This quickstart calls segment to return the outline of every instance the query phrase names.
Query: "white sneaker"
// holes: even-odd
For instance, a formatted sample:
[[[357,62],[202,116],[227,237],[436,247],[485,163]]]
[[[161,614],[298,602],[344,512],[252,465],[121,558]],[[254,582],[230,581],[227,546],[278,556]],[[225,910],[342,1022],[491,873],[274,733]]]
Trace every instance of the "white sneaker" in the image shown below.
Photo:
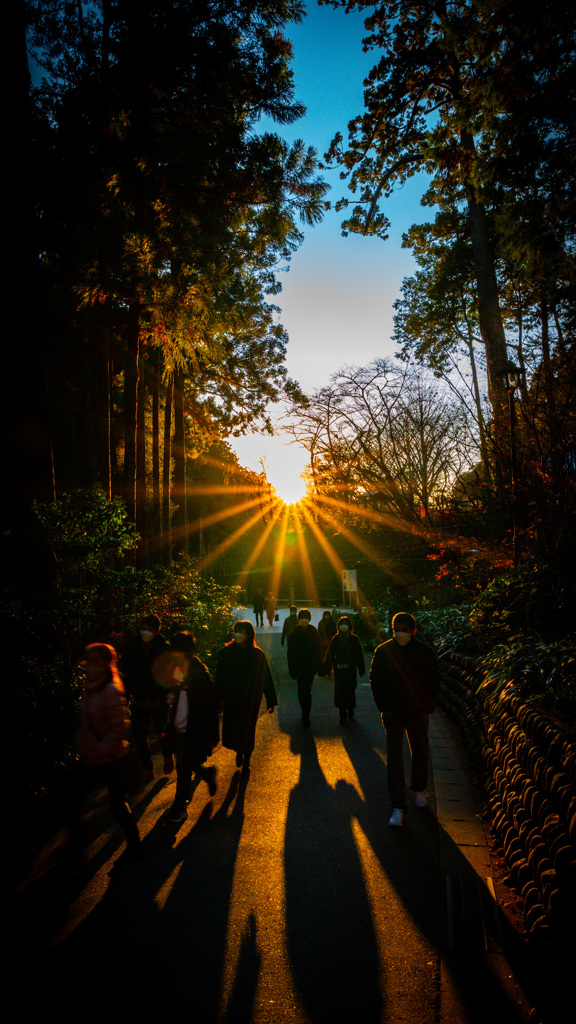
[[[428,803],[427,796],[426,792],[422,791],[418,791],[414,793],[414,803],[415,807],[420,808],[426,807]]]
[[[395,827],[402,827],[404,823],[404,813],[403,809],[399,808],[394,808],[392,815],[389,821],[390,826]]]

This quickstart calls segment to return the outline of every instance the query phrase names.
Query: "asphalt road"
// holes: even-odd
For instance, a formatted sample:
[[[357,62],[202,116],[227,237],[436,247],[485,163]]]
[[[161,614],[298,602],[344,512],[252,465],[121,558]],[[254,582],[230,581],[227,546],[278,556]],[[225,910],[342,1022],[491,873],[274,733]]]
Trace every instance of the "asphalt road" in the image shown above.
[[[174,797],[175,777],[165,778],[157,755],[157,778],[132,801],[145,845],[145,858],[128,869],[113,868],[123,841],[100,798],[86,808],[87,851],[83,868],[70,874],[62,857],[63,835],[54,828],[22,871],[12,923],[10,981],[27,1013],[57,1013],[59,1019],[167,1015],[199,1024],[322,1024],[361,1021],[365,1024],[473,1024],[494,1017],[511,1023],[525,1019],[526,1010],[508,966],[484,878],[464,849],[480,845],[452,834],[449,820],[439,822],[434,775],[430,787],[430,807],[410,810],[403,830],[388,827],[384,732],[366,679],[359,685],[356,721],[341,727],[333,701],[331,680],[315,680],[311,729],[302,728],[294,684],[288,677],[279,632],[281,624],[258,633],[273,667],[280,703],[275,715],[261,714],[249,781],[240,780],[232,752],[220,747],[211,761],[218,767],[218,791],[211,801],[203,782],[194,789],[186,822],[174,827],[164,820]],[[441,767],[446,732],[438,715],[432,738]],[[466,829],[465,816],[451,818]]]

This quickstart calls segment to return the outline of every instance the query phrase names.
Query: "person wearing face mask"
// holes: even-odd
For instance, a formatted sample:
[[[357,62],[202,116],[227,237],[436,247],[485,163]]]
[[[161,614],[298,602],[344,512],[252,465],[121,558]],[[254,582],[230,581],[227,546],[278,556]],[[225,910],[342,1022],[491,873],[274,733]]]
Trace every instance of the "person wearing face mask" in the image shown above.
[[[167,715],[166,690],[156,679],[154,673],[154,665],[159,656],[169,649],[169,644],[160,631],[161,622],[158,616],[150,613],[141,620],[138,634],[128,645],[121,663],[121,672],[126,691],[130,699],[132,729],[135,746],[143,767],[146,781],[154,778],[153,764],[148,742],[149,731],[152,727],[161,744],[164,758],[164,774],[170,774],[174,768],[173,756],[166,747],[164,735]]]
[[[370,681],[375,702],[381,714],[386,734],[388,791],[392,806],[391,827],[402,827],[407,809],[406,788],[402,750],[404,733],[407,734],[412,757],[411,782],[415,806],[421,808],[427,805],[426,788],[428,777],[429,743],[428,737],[429,717],[437,705],[440,681],[438,664],[433,649],[416,639],[416,623],[411,613],[399,612],[392,620],[393,638],[376,648],[370,671]]]
[[[334,671],[334,704],[339,709],[340,719],[340,724],[345,724],[348,716],[352,720],[355,713],[356,701],[355,692],[357,684],[357,672],[362,677],[365,673],[365,663],[361,644],[359,639],[353,631],[352,620],[345,614],[339,618],[336,632],[331,640],[323,662],[322,674],[327,675],[332,667]]]
[[[79,707],[79,723],[76,739],[79,757],[73,776],[70,790],[65,801],[67,820],[70,834],[69,851],[77,859],[81,853],[80,811],[83,800],[95,786],[106,784],[112,814],[123,830],[126,838],[126,849],[119,860],[122,864],[139,859],[142,851],[138,828],[126,799],[126,794],[133,776],[132,757],[128,739],[129,718],[124,687],[117,670],[117,658],[115,649],[107,644],[93,643],[86,648],[83,665],[85,680]]]
[[[239,620],[233,625],[233,639],[222,648],[218,659],[215,678],[216,691],[223,709],[222,730],[222,746],[236,751],[236,766],[241,769],[243,778],[249,777],[251,756],[255,745],[255,731],[263,694],[269,714],[273,712],[278,703],[270,669],[265,653],[256,645],[254,625],[248,620]]]
[[[306,607],[298,611],[298,624],[289,635],[287,645],[287,655],[289,674],[297,683],[298,698],[302,714],[302,723],[305,727],[310,725],[310,714],[312,702],[311,690],[315,674],[321,670],[321,649],[318,631],[311,623],[311,613]]]

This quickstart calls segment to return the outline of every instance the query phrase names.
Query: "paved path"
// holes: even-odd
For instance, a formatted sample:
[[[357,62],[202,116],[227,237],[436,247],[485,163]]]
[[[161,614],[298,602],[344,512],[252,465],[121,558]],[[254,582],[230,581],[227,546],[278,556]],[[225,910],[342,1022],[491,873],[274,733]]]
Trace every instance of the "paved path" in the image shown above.
[[[145,860],[129,869],[113,870],[121,838],[100,800],[86,810],[88,847],[85,867],[70,876],[62,863],[59,832],[40,847],[17,895],[13,970],[21,1001],[33,1012],[58,1011],[61,1021],[81,1015],[165,1014],[203,1024],[336,1024],[360,1021],[364,1024],[485,1024],[486,1020],[525,1021],[527,1011],[502,950],[502,939],[491,889],[489,856],[458,739],[449,723],[438,713],[432,718],[432,771],[429,808],[410,811],[403,830],[388,827],[384,732],[366,680],[359,686],[357,720],[342,728],[333,704],[331,680],[315,681],[311,729],[303,729],[279,636],[282,622],[257,634],[273,666],[281,702],[277,713],[260,717],[249,782],[240,781],[232,752],[219,747],[213,759],[219,771],[219,789],[211,802],[202,783],[193,792],[187,820],[180,826],[165,825],[165,814],[174,796],[174,779],[163,778],[159,761],[156,780],[133,801],[146,848]]]

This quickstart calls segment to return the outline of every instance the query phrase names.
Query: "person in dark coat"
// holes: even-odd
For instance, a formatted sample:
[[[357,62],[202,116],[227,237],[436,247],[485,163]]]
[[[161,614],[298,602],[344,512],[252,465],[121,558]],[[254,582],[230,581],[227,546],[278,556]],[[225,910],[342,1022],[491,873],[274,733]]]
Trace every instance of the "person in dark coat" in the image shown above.
[[[260,588],[258,589],[253,598],[253,609],[257,626],[263,627],[264,607],[264,597]]]
[[[412,614],[400,612],[392,620],[393,638],[377,647],[371,665],[370,680],[376,705],[381,713],[386,734],[387,750],[388,791],[393,809],[390,825],[399,827],[403,826],[407,802],[402,749],[404,733],[408,736],[412,758],[411,783],[416,807],[425,807],[427,803],[426,788],[428,775],[429,743],[428,737],[429,717],[437,705],[440,679],[436,655],[432,648],[416,639],[416,624]]]
[[[310,714],[312,702],[311,694],[314,677],[321,667],[321,651],[319,634],[316,628],[311,625],[311,614],[308,609],[304,608],[298,612],[298,624],[288,637],[287,648],[287,655],[289,674],[297,683],[298,698],[302,713],[302,723],[305,727],[310,725]]]
[[[170,706],[166,734],[167,744],[176,757],[177,782],[174,802],[168,816],[170,821],[181,822],[187,815],[186,806],[189,798],[192,775],[196,774],[207,783],[211,797],[216,793],[216,766],[205,767],[204,762],[212,753],[219,741],[219,705],[215,686],[207,668],[194,653],[196,642],[191,633],[183,631],[173,639],[171,652],[174,656],[174,679],[179,685],[177,691],[169,695]]]
[[[357,684],[357,673],[363,676],[366,670],[362,647],[359,639],[353,631],[352,620],[345,614],[339,619],[336,633],[331,640],[323,662],[323,674],[327,675],[332,667],[334,671],[334,705],[339,708],[340,718],[340,724],[345,724],[347,717],[353,718],[356,705],[355,691]]]
[[[330,611],[325,611],[321,619],[318,624],[318,631],[320,639],[322,659],[324,659],[329,648],[330,642],[337,632],[337,626]]]
[[[290,605],[289,614],[285,619],[283,625],[281,639],[281,645],[283,646],[288,637],[292,631],[298,624],[297,609],[296,605]]]
[[[170,774],[174,767],[173,756],[166,750],[163,738],[167,712],[165,687],[156,680],[154,673],[154,665],[157,658],[169,649],[169,644],[160,631],[161,624],[158,615],[150,614],[141,620],[139,633],[129,644],[120,664],[121,673],[126,692],[130,700],[131,722],[135,746],[143,767],[145,779],[149,780],[154,777],[153,765],[148,742],[148,736],[151,726],[159,739],[163,750],[164,760],[164,774]]]
[[[249,774],[251,757],[255,744],[255,730],[263,694],[268,712],[272,714],[278,702],[269,665],[265,653],[256,645],[254,628],[250,620],[238,620],[233,627],[233,639],[223,647],[218,660],[216,672],[216,690],[223,708],[222,745],[236,752],[236,764],[246,778]]]

